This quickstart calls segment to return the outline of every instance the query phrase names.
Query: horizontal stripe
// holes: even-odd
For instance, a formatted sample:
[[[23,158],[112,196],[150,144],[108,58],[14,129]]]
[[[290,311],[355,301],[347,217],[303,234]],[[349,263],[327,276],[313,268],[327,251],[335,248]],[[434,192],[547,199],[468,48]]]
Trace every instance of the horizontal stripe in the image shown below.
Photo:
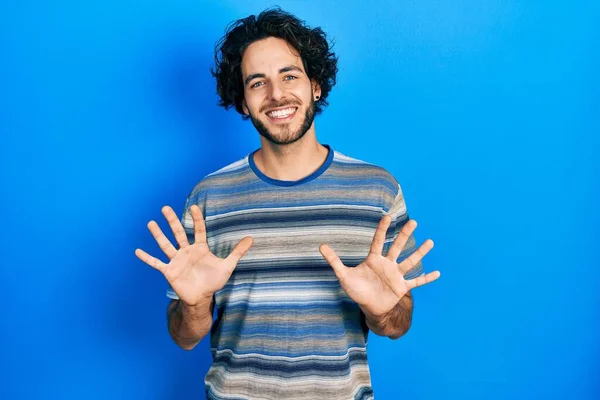
[[[348,358],[338,359],[333,358],[325,359],[319,359],[303,357],[303,359],[273,360],[265,360],[259,357],[251,357],[237,358],[233,354],[220,352],[214,358],[213,366],[216,368],[221,367],[231,373],[252,373],[272,377],[277,377],[287,379],[292,379],[302,377],[320,376],[337,377],[344,377],[348,375],[353,364],[365,365],[367,360],[366,354],[354,352],[349,354]]]
[[[373,392],[370,388],[370,377],[368,367],[364,366],[355,366],[347,377],[343,378],[324,376],[318,376],[302,377],[296,380],[292,380],[288,378],[270,377],[265,379],[264,375],[251,373],[229,373],[221,367],[210,368],[206,378],[207,388],[207,399],[233,399],[237,398],[278,400],[283,399],[305,400],[326,399],[361,399],[369,398],[367,394]],[[252,393],[251,397],[236,397],[238,393]],[[267,391],[261,388],[269,388]]]
[[[242,211],[232,211],[223,213],[216,216],[206,217],[204,221],[209,222],[218,219],[241,215],[266,214],[281,212],[286,213],[318,211],[326,211],[330,209],[331,205],[322,206],[320,205],[308,205],[300,207],[294,207],[287,205],[284,207],[272,207],[251,209],[253,208],[247,208]],[[347,207],[347,210],[363,210],[378,213],[381,211],[381,207],[364,206],[352,204],[351,207]],[[339,206],[343,208],[343,205]]]
[[[267,355],[260,353],[246,353],[242,354],[234,353],[232,350],[228,349],[223,350],[211,349],[215,356],[213,357],[221,356],[226,354],[237,359],[250,358],[259,358],[266,361],[286,361],[290,362],[308,360],[336,360],[338,361],[348,359],[351,353],[365,353],[366,349],[362,347],[349,347],[343,354],[335,356],[336,355],[328,355],[328,356],[317,354],[312,354],[304,356],[291,357],[287,357],[279,355]]]

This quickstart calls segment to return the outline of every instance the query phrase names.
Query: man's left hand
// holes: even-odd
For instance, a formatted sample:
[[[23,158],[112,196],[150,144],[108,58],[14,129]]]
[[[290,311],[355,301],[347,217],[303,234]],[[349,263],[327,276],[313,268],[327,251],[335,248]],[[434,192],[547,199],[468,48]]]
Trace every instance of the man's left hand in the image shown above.
[[[389,214],[383,217],[376,230],[369,253],[364,261],[355,267],[346,267],[332,248],[325,244],[320,245],[320,252],[333,269],[342,287],[349,297],[357,303],[365,313],[375,317],[381,316],[395,307],[399,300],[411,289],[432,282],[440,277],[440,271],[434,271],[410,280],[405,280],[404,275],[418,264],[421,260],[433,247],[433,241],[428,239],[412,254],[399,264],[396,261],[405,245],[417,226],[416,221],[410,220],[405,224],[390,247],[385,257],[382,253],[386,234],[392,219]]]

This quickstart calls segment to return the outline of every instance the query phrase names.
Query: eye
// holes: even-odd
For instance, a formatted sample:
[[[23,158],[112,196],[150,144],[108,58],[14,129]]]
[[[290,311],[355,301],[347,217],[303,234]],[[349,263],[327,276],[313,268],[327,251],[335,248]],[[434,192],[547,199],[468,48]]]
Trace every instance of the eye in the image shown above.
[[[284,77],[284,80],[293,80],[297,79],[297,77],[292,75],[288,75]],[[288,78],[292,78],[293,79],[288,79]]]
[[[257,81],[259,82],[256,82],[249,87],[254,88],[255,88],[259,86],[259,84],[263,84],[263,82],[261,81]]]

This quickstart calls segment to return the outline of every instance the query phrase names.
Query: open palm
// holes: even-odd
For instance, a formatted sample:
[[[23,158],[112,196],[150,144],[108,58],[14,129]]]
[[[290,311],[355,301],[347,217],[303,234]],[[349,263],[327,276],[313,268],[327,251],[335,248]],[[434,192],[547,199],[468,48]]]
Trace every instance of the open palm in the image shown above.
[[[433,241],[427,240],[411,255],[398,265],[396,261],[416,227],[416,221],[410,220],[403,227],[390,247],[386,256],[382,254],[387,230],[391,222],[391,217],[387,215],[382,218],[375,232],[369,253],[363,262],[355,267],[348,267],[343,264],[333,249],[326,244],[320,245],[320,252],[333,269],[344,291],[366,312],[374,316],[380,316],[391,310],[410,289],[429,283],[440,277],[439,271],[434,271],[411,280],[405,280],[404,275],[413,268],[433,247]]]
[[[172,288],[182,301],[189,305],[195,305],[204,300],[209,298],[226,284],[242,256],[249,250],[253,241],[251,237],[246,237],[239,241],[227,258],[220,258],[214,255],[210,250],[207,243],[204,219],[200,208],[196,205],[191,205],[190,210],[194,224],[194,243],[190,245],[183,227],[172,208],[168,206],[163,207],[162,211],[168,222],[179,245],[179,250],[169,241],[155,221],[149,221],[148,227],[159,246],[171,261],[167,264],[140,249],[135,250],[135,255],[147,264],[163,273]]]

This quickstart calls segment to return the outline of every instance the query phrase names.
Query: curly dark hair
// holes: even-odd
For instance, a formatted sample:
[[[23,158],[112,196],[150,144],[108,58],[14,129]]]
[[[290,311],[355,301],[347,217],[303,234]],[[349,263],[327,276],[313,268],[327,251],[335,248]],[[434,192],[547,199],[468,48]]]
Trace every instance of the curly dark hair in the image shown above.
[[[241,68],[242,56],[247,47],[254,42],[269,37],[277,37],[285,40],[298,51],[303,62],[304,69],[309,79],[314,79],[319,85],[321,89],[321,96],[315,103],[315,115],[319,115],[328,104],[327,97],[336,82],[337,66],[337,57],[331,50],[334,42],[329,43],[324,31],[318,27],[311,29],[302,21],[293,15],[276,7],[262,11],[258,16],[252,15],[233,22],[227,27],[225,35],[218,41],[215,47],[215,68],[211,70],[212,75],[216,78],[217,92],[220,97],[219,105],[227,109],[233,106],[242,116],[244,120],[250,118],[243,113],[242,103],[244,96],[244,87]]]

